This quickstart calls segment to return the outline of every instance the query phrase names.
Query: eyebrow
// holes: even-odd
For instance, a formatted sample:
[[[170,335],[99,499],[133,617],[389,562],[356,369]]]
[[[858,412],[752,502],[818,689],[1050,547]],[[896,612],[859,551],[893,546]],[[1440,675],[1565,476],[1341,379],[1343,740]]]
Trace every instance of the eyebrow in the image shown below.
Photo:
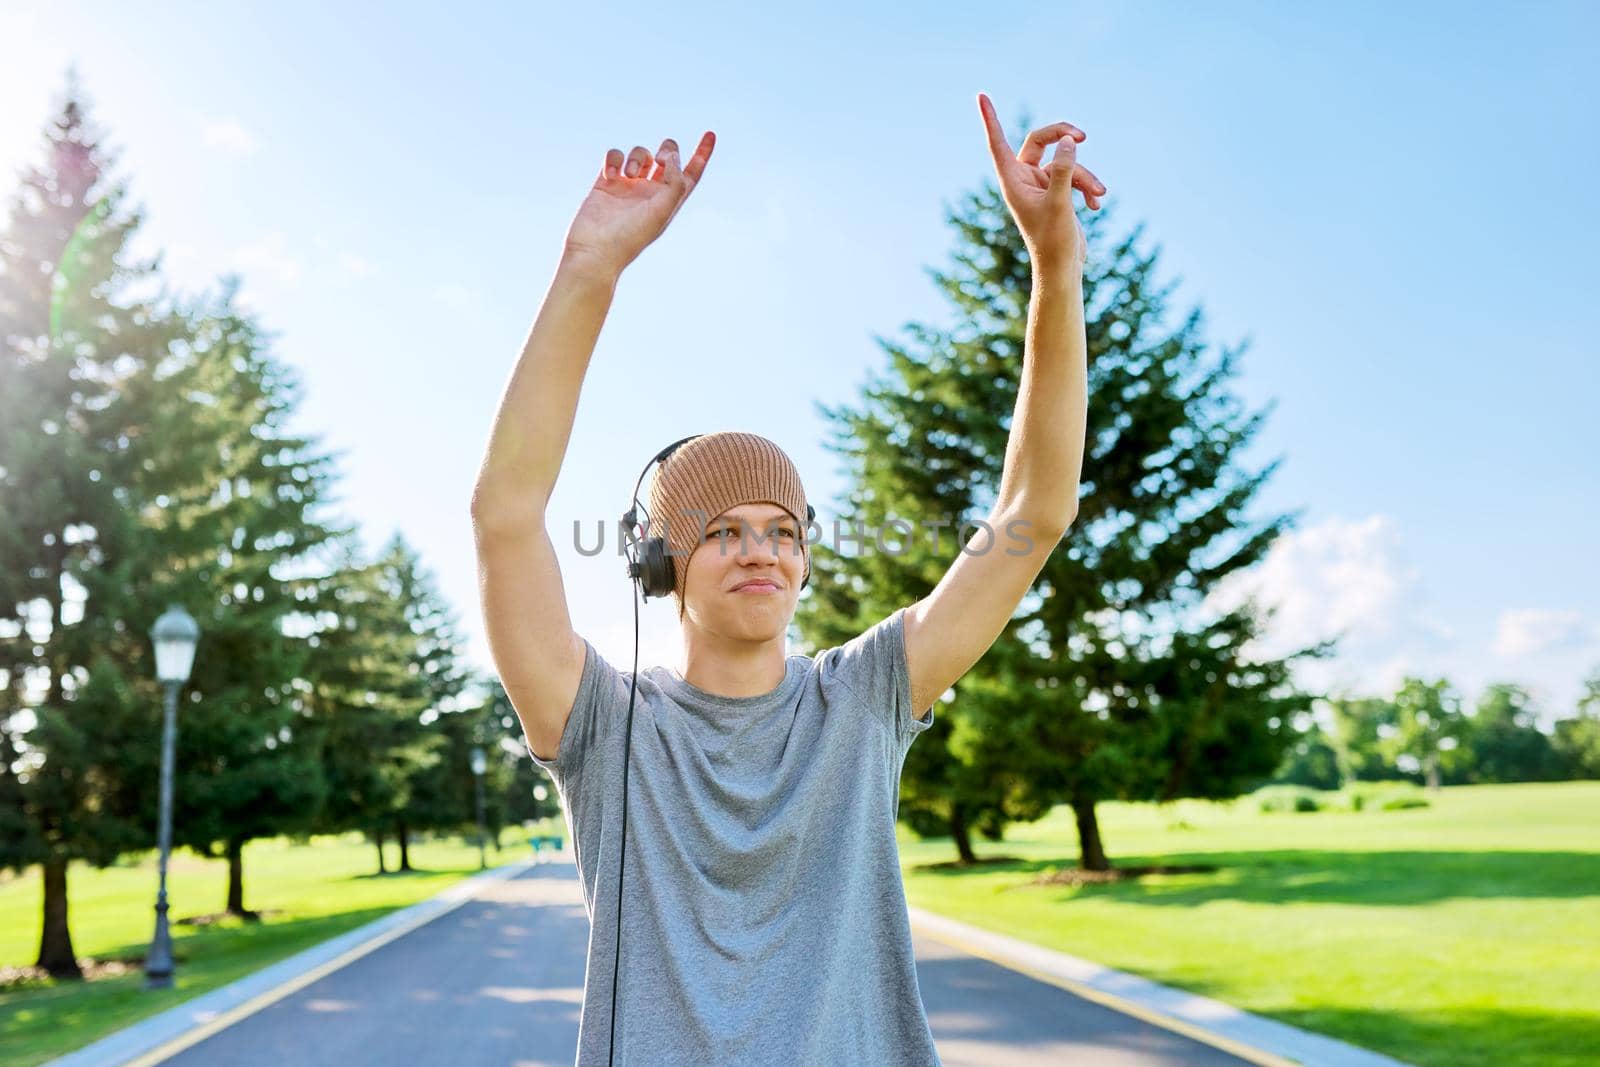
[[[749,526],[755,524],[738,517],[720,517],[711,522],[707,529],[713,529],[728,525],[741,526]],[[763,520],[758,525],[765,526],[773,524],[793,529],[798,529],[798,525],[794,519],[786,515],[781,517]]]

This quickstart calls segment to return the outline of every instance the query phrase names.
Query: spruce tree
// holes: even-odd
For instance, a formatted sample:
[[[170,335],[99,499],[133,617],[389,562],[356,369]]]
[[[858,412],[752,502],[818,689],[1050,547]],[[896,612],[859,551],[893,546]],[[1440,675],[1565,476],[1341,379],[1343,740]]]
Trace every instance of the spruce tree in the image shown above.
[[[1083,220],[1091,254],[1084,281],[1090,385],[1085,473],[1077,519],[1057,545],[1042,544],[1026,531],[984,530],[999,487],[1021,370],[1032,275],[1025,245],[998,191],[991,182],[946,217],[958,235],[954,270],[929,272],[955,310],[955,329],[910,322],[905,344],[880,339],[889,367],[869,380],[859,405],[819,406],[850,481],[835,510],[841,543],[867,532],[847,553],[818,546],[812,588],[795,619],[804,639],[818,648],[847,639],[881,617],[928,594],[961,551],[1047,551],[1051,556],[1005,632],[939,707],[945,726],[921,736],[908,754],[902,777],[901,816],[919,833],[949,832],[964,862],[972,862],[971,831],[999,840],[1007,822],[1036,819],[1061,802],[1075,810],[1083,867],[1108,867],[1094,812],[1097,800],[1231,796],[1270,777],[1293,738],[1289,718],[1311,700],[1288,683],[1288,664],[1298,656],[1327,654],[1326,644],[1273,662],[1250,659],[1243,650],[1265,622],[1253,601],[1223,613],[1202,611],[1204,598],[1230,575],[1257,562],[1294,516],[1247,524],[1241,513],[1278,464],[1250,474],[1238,468],[1236,454],[1258,431],[1267,412],[1246,416],[1224,387],[1242,348],[1209,361],[1198,309],[1173,330],[1164,324],[1168,292],[1156,284],[1157,255],[1139,252],[1140,228],[1111,245],[1104,211]]]
[[[393,830],[400,847],[400,870],[410,870],[409,845],[413,831],[455,828],[447,814],[442,820],[432,805],[433,785],[441,775],[465,765],[470,776],[470,763],[445,766],[450,747],[446,727],[456,723],[458,698],[469,677],[460,657],[460,639],[452,611],[437,590],[433,577],[400,533],[395,532],[378,558],[380,583],[403,619],[404,646],[400,648],[408,683],[405,690],[392,696],[406,699],[397,710],[401,727],[395,738],[406,774],[405,802],[396,809]]]
[[[392,544],[383,558],[367,563],[354,543],[344,543],[341,563],[324,583],[322,617],[326,624],[310,639],[314,652],[307,666],[308,703],[315,721],[320,765],[328,783],[328,801],[316,818],[319,832],[365,831],[377,846],[378,872],[385,873],[382,842],[390,832],[399,831],[402,870],[410,869],[405,815],[415,779],[438,762],[442,736],[424,724],[423,716],[435,699],[434,681],[423,671],[422,637],[413,630],[404,591],[414,559],[401,543]]]
[[[293,373],[273,355],[260,325],[235,306],[238,279],[227,279],[221,291],[185,305],[183,340],[167,364],[129,380],[123,397],[149,396],[154,416],[120,472],[134,524],[126,566],[113,576],[135,610],[152,618],[168,603],[185,604],[201,628],[192,673],[179,704],[174,787],[173,842],[211,858],[225,858],[230,869],[224,912],[254,919],[243,898],[243,848],[254,838],[307,832],[323,799],[324,784],[303,695],[308,623],[317,610],[326,544],[349,530],[322,517],[334,476],[332,457],[286,426],[299,404],[300,387]],[[147,640],[138,644],[137,676],[152,676]],[[144,817],[155,823],[154,791],[147,792]]]
[[[57,977],[82,977],[72,946],[67,905],[67,865],[76,858],[101,866],[155,841],[116,801],[138,788],[127,776],[159,740],[160,695],[128,686],[116,661],[118,644],[141,637],[151,618],[130,617],[125,597],[105,591],[104,570],[123,552],[129,520],[117,479],[118,461],[147,414],[114,404],[124,378],[163,358],[173,337],[174,317],[163,307],[136,292],[154,276],[159,264],[132,261],[126,246],[143,219],[126,205],[127,186],[110,176],[116,157],[105,149],[74,79],[46,136],[43,162],[24,171],[0,240],[0,516],[0,724],[3,785],[10,807],[0,826],[0,864],[17,870],[39,863],[43,874],[43,921],[37,965]]]
[[[524,730],[511,702],[497,678],[480,678],[477,685],[489,692],[480,705],[487,732],[493,743],[490,752],[496,747],[507,751],[508,770],[503,778],[498,779],[499,790],[498,803],[491,800],[490,809],[502,811],[501,823],[506,826],[561,815],[560,800],[547,773],[527,758]],[[537,793],[541,788],[544,794],[542,800]],[[496,760],[490,759],[490,767],[494,768]]]
[[[422,767],[409,781],[409,799],[396,822],[395,833],[402,846],[402,870],[406,861],[405,836],[414,830],[474,836],[477,822],[476,783],[471,768],[471,750],[476,745],[484,750],[487,763],[484,778],[486,824],[493,842],[505,818],[502,797],[509,785],[520,748],[506,745],[507,728],[494,719],[493,708],[483,701],[473,702],[467,690],[478,688],[479,681],[462,656],[463,640],[453,611],[438,590],[434,578],[398,531],[382,552],[389,580],[415,640],[409,669],[422,684],[419,721],[431,739],[437,737],[437,760]]]

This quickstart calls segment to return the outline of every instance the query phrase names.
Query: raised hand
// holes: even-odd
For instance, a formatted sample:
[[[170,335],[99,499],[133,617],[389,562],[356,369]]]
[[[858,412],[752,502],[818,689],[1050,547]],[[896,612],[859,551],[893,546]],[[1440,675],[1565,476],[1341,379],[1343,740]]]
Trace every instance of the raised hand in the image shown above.
[[[661,234],[698,183],[715,145],[715,134],[707,130],[687,166],[680,169],[677,142],[667,137],[653,158],[643,146],[635,146],[625,161],[621,150],[610,149],[596,181],[569,228],[565,243],[568,252],[592,257],[619,273]]]
[[[1098,210],[1107,188],[1094,174],[1076,162],[1076,147],[1087,135],[1071,123],[1059,122],[1033,130],[1026,138],[1021,149],[1013,155],[989,98],[980,92],[978,101],[1003,196],[1020,230],[1035,266],[1083,268],[1087,245],[1073,206],[1072,188],[1080,188],[1090,209]],[[1053,141],[1057,144],[1049,165],[1040,166],[1045,147]]]

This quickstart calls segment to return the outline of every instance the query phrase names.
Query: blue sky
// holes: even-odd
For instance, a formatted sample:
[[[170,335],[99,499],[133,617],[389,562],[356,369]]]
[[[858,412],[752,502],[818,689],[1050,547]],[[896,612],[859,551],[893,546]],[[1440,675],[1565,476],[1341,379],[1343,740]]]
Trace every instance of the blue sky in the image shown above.
[[[571,521],[615,523],[646,459],[670,440],[710,429],[754,429],[790,451],[824,520],[842,484],[813,403],[851,400],[907,322],[951,323],[924,269],[950,262],[945,208],[993,175],[974,98],[981,89],[995,100],[1015,146],[1023,112],[1037,125],[1065,118],[1089,133],[1079,157],[1109,185],[1113,229],[1145,223],[1180,312],[1200,303],[1212,342],[1252,342],[1233,387],[1251,407],[1279,405],[1245,462],[1286,458],[1253,514],[1305,509],[1297,527],[1244,582],[1281,607],[1264,652],[1284,651],[1348,627],[1340,657],[1305,671],[1307,685],[1386,693],[1406,671],[1450,676],[1470,702],[1490,680],[1529,684],[1547,717],[1570,710],[1583,674],[1600,663],[1600,493],[1596,493],[1594,240],[1600,233],[1592,104],[1600,95],[1596,8],[1582,4],[1470,9],[1449,4],[1043,6],[1004,15],[965,4],[815,6],[803,13],[732,5],[609,5],[592,17],[569,5],[429,6],[239,5],[8,5],[0,14],[0,174],[31,161],[72,62],[146,217],[140,250],[162,252],[173,284],[195,292],[230,270],[307,390],[296,428],[342,451],[339,512],[359,522],[372,548],[398,528],[420,549],[487,670],[467,501],[503,385],[548,286],[567,226],[608,149],[719,137],[704,180],[664,235],[624,274],[591,366],[550,518],[576,627],[624,670],[633,662],[631,593],[613,544],[591,559],[572,548]],[[675,661],[679,639],[669,603],[642,607],[640,664]]]

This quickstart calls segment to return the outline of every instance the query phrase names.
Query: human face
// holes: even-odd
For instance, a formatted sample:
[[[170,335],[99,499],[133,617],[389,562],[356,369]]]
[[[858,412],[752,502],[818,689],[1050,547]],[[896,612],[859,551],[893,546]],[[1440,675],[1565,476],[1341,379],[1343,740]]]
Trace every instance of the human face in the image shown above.
[[[786,510],[774,504],[756,503],[735,506],[705,525],[705,535],[689,558],[685,581],[685,616],[703,628],[731,637],[748,640],[769,640],[785,631],[795,611],[805,567],[802,526]]]

